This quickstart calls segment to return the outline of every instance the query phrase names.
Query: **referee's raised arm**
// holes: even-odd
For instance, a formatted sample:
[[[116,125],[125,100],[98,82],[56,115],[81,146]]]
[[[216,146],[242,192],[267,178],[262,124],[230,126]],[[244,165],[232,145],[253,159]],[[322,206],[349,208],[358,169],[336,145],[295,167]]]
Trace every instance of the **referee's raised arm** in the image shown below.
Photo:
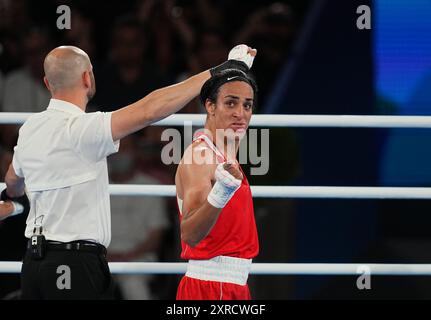
[[[210,70],[204,71],[177,84],[159,89],[152,92],[140,100],[123,108],[113,112],[111,120],[112,134],[114,141],[122,138],[170,115],[178,111],[199,94],[203,84],[214,74],[222,70],[230,68],[246,71],[251,67],[252,61],[250,58],[256,56],[256,50],[250,48],[244,45],[240,45],[232,49],[228,61]]]
[[[199,94],[201,88],[204,82],[210,78],[210,71],[207,70],[184,81],[174,85],[155,90],[136,102],[131,104],[112,113],[111,122],[112,136],[114,141],[121,139],[126,136],[164,118],[176,112],[182,108],[190,101]]]

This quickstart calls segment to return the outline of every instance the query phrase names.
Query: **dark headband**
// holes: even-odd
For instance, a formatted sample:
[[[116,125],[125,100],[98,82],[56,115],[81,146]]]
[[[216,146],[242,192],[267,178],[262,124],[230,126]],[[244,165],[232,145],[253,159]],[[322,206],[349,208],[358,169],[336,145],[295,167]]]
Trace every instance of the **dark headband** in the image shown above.
[[[226,83],[236,81],[240,81],[248,83],[252,87],[254,94],[254,105],[256,102],[257,90],[257,86],[254,80],[249,76],[245,73],[239,70],[233,69],[226,69],[217,74],[213,76],[205,82],[200,92],[200,100],[203,105],[205,105],[206,100],[216,92],[220,87]]]

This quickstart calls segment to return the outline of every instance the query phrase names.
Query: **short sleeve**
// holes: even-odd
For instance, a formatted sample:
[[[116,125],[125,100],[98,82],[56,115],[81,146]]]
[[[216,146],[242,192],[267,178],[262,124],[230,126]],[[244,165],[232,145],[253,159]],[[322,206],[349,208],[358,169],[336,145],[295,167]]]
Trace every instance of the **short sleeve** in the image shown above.
[[[24,178],[24,174],[23,172],[20,164],[18,160],[18,150],[16,145],[14,148],[14,153],[12,161],[12,165],[14,169],[16,175],[22,178],[23,176]]]
[[[118,151],[119,147],[119,140],[113,142],[111,126],[111,117],[112,113],[108,112],[94,112],[81,115],[71,118],[68,124],[69,128],[69,135],[74,149],[87,159],[91,161],[97,162]]]

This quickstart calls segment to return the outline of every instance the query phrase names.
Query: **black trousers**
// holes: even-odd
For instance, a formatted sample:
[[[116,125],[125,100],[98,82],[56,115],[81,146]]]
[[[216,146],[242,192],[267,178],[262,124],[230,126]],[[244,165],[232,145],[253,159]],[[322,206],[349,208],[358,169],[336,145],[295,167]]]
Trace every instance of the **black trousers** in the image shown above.
[[[22,293],[21,298],[24,300],[87,300],[114,299],[114,287],[108,264],[105,255],[98,253],[80,251],[56,250],[47,250],[44,258],[40,260],[33,260],[28,250],[24,258],[21,274],[21,289]]]

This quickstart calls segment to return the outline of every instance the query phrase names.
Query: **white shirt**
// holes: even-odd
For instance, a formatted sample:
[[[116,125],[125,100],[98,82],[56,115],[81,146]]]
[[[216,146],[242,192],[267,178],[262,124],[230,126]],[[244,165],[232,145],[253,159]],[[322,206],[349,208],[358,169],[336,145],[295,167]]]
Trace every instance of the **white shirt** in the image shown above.
[[[46,239],[66,242],[77,240],[90,240],[108,246],[111,238],[111,220],[108,188],[109,184],[106,157],[110,154],[118,151],[119,143],[112,140],[111,123],[111,113],[85,113],[77,106],[61,100],[51,99],[46,111],[32,115],[21,127],[12,163],[17,175],[24,178],[31,205],[31,209],[27,221],[25,236],[31,237],[34,226],[42,226]]]
[[[23,68],[13,71],[4,78],[3,99],[3,112],[40,112],[44,110],[50,99],[50,94],[46,87],[43,84],[42,80],[39,81],[33,78],[25,68]]]

